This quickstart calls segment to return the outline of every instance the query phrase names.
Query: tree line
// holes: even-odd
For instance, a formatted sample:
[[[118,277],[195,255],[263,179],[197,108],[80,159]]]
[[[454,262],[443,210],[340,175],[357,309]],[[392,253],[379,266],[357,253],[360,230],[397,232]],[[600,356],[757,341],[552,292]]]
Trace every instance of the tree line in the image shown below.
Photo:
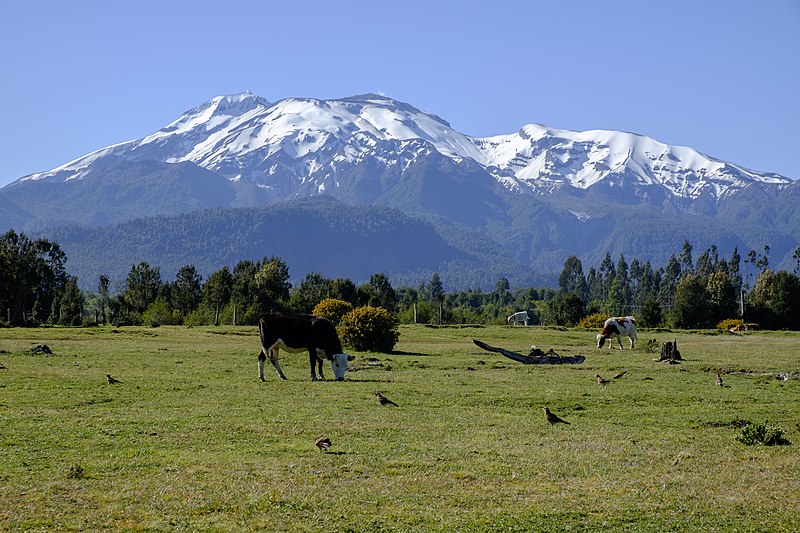
[[[721,320],[741,316],[766,328],[800,329],[800,280],[796,273],[769,270],[769,248],[740,257],[737,249],[724,259],[713,245],[694,260],[688,240],[678,255],[673,254],[665,266],[653,267],[649,262],[632,259],[629,263],[621,254],[615,263],[608,253],[602,262],[584,272],[582,263],[575,255],[567,258],[559,278],[559,288],[511,288],[507,278],[499,277],[494,290],[445,291],[445,280],[436,272],[415,287],[394,288],[384,273],[373,273],[368,282],[357,285],[348,278],[329,279],[313,271],[293,286],[287,264],[276,255],[259,261],[241,260],[231,269],[225,265],[203,280],[193,264],[181,267],[172,281],[162,279],[160,269],[143,262],[132,266],[121,289],[112,295],[108,275],[99,276],[97,290],[84,293],[78,288],[77,278],[65,273],[66,256],[58,244],[43,239],[33,240],[12,230],[0,237],[0,323],[11,325],[63,324],[68,325],[113,323],[117,325],[218,324],[255,324],[259,314],[273,312],[309,313],[322,299],[334,298],[358,306],[384,307],[402,322],[474,324],[504,323],[509,314],[526,309],[534,323],[571,326],[595,312],[609,315],[632,314],[646,327],[667,326],[682,328],[712,327]],[[800,266],[800,249],[796,254]]]
[[[686,240],[678,256],[673,253],[665,266],[654,268],[649,262],[632,259],[629,264],[622,254],[615,264],[608,253],[597,268],[591,266],[585,275],[580,260],[574,256],[567,258],[559,278],[559,293],[545,305],[545,316],[555,323],[573,325],[588,314],[625,315],[633,314],[646,327],[668,326],[679,328],[710,328],[726,319],[739,318],[747,322],[755,322],[768,329],[800,329],[800,248],[795,251],[796,266],[794,273],[769,269],[769,246],[765,245],[761,253],[751,249],[744,258],[734,249],[728,258],[721,257],[716,246],[711,246],[694,259],[692,245]]]

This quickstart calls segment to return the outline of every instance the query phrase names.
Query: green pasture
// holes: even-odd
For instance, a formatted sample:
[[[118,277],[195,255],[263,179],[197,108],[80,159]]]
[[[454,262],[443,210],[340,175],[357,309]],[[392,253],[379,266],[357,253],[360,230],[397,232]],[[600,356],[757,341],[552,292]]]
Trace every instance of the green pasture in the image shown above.
[[[760,332],[737,335],[708,332],[641,331],[636,350],[596,350],[593,331],[501,326],[450,328],[403,326],[395,354],[358,353],[344,382],[310,382],[307,355],[282,355],[285,383],[268,366],[267,383],[257,381],[258,338],[256,327],[212,327],[0,329],[0,440],[0,531],[102,530],[225,531],[800,531],[800,333]],[[472,338],[526,354],[532,344],[566,355],[586,355],[581,365],[526,366],[474,346]],[[739,419],[782,427],[790,446],[747,446],[737,441]],[[647,339],[676,340],[685,361],[678,365],[655,362],[659,352],[646,350]],[[543,418],[543,405],[572,424],[549,427]],[[334,442],[328,453],[317,450],[313,440],[324,433]],[[595,375],[609,376],[624,370],[626,375],[606,386],[597,385]],[[372,395],[379,390],[400,406],[383,408]],[[51,355],[31,351],[38,345],[48,345]],[[786,381],[775,379],[774,373],[795,373]],[[725,387],[715,385],[717,371],[722,372]],[[109,386],[107,372],[123,383]]]

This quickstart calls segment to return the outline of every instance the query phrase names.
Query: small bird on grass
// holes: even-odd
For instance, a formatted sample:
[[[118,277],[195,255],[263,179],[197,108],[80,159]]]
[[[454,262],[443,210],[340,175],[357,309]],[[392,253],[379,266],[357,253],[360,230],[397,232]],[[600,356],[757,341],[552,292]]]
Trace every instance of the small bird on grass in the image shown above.
[[[331,440],[327,436],[321,435],[315,440],[315,444],[319,449],[321,451],[325,451],[332,446]]]
[[[383,395],[379,392],[375,392],[375,397],[379,402],[382,406],[389,406],[389,405],[393,406],[398,407],[398,404],[390,400]]]
[[[8,368],[2,363],[0,363],[0,370],[5,370]]]
[[[558,416],[550,411],[548,407],[543,407],[544,415],[546,420],[550,425],[554,425],[558,423],[562,423],[565,424],[570,425],[570,423],[562,419]]]
[[[612,378],[616,380],[621,378],[628,372],[626,371],[622,371],[622,372],[615,374]]]
[[[721,387],[723,386],[723,380],[720,373],[718,371],[717,374],[717,378],[715,384]]]
[[[107,377],[108,384],[112,385],[115,384],[121,384],[122,382],[114,378],[109,374],[106,374],[106,379]]]
[[[610,383],[612,381],[603,378],[598,374],[596,375],[597,381],[597,383],[604,386]]]

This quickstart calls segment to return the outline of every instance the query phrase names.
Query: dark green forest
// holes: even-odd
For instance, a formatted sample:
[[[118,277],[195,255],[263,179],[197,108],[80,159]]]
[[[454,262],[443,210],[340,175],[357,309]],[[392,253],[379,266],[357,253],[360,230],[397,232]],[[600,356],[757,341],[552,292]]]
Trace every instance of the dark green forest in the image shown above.
[[[795,253],[796,266],[793,272],[770,269],[769,246],[741,255],[736,247],[724,258],[714,245],[696,255],[688,240],[663,265],[607,254],[601,263],[585,269],[577,256],[566,258],[557,287],[513,287],[506,277],[498,276],[493,292],[476,289],[446,292],[446,274],[435,272],[417,286],[392,287],[388,276],[380,272],[371,274],[368,281],[358,285],[346,277],[329,278],[313,272],[292,285],[288,264],[278,256],[236,262],[234,267],[222,266],[203,279],[194,265],[181,266],[173,280],[162,279],[161,270],[143,261],[130,266],[125,282],[115,292],[107,275],[98,275],[95,290],[81,291],[77,277],[68,275],[64,267],[67,257],[58,243],[41,238],[35,240],[12,230],[0,237],[0,323],[12,326],[126,324],[254,324],[260,314],[271,312],[309,312],[326,297],[346,301],[356,307],[368,305],[387,308],[403,323],[468,324],[502,323],[512,312],[527,310],[534,324],[574,326],[589,315],[634,315],[643,327],[712,328],[726,318],[758,323],[764,329],[800,329],[800,248]]]

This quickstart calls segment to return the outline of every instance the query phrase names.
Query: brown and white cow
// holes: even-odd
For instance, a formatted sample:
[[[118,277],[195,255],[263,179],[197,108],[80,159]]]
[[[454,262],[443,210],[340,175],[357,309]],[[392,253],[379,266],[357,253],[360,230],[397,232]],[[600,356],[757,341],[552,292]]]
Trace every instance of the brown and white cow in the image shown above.
[[[636,323],[634,317],[628,316],[626,317],[616,317],[610,318],[605,322],[601,333],[597,334],[597,347],[601,348],[604,344],[606,340],[609,340],[609,349],[612,347],[613,339],[616,339],[620,349],[624,349],[621,342],[621,337],[625,336],[629,337],[630,343],[630,348],[634,349],[634,343],[637,338],[636,333]]]
[[[353,356],[343,353],[342,345],[334,325],[326,318],[307,315],[276,315],[262,315],[259,319],[259,329],[261,348],[258,359],[259,365],[259,380],[265,382],[264,366],[268,356],[280,379],[287,380],[279,365],[278,356],[281,348],[289,352],[308,352],[311,370],[312,381],[316,381],[315,364],[318,369],[320,379],[325,379],[322,368],[323,358],[331,361],[331,367],[335,378],[338,382],[344,379],[348,361],[354,360]]]

